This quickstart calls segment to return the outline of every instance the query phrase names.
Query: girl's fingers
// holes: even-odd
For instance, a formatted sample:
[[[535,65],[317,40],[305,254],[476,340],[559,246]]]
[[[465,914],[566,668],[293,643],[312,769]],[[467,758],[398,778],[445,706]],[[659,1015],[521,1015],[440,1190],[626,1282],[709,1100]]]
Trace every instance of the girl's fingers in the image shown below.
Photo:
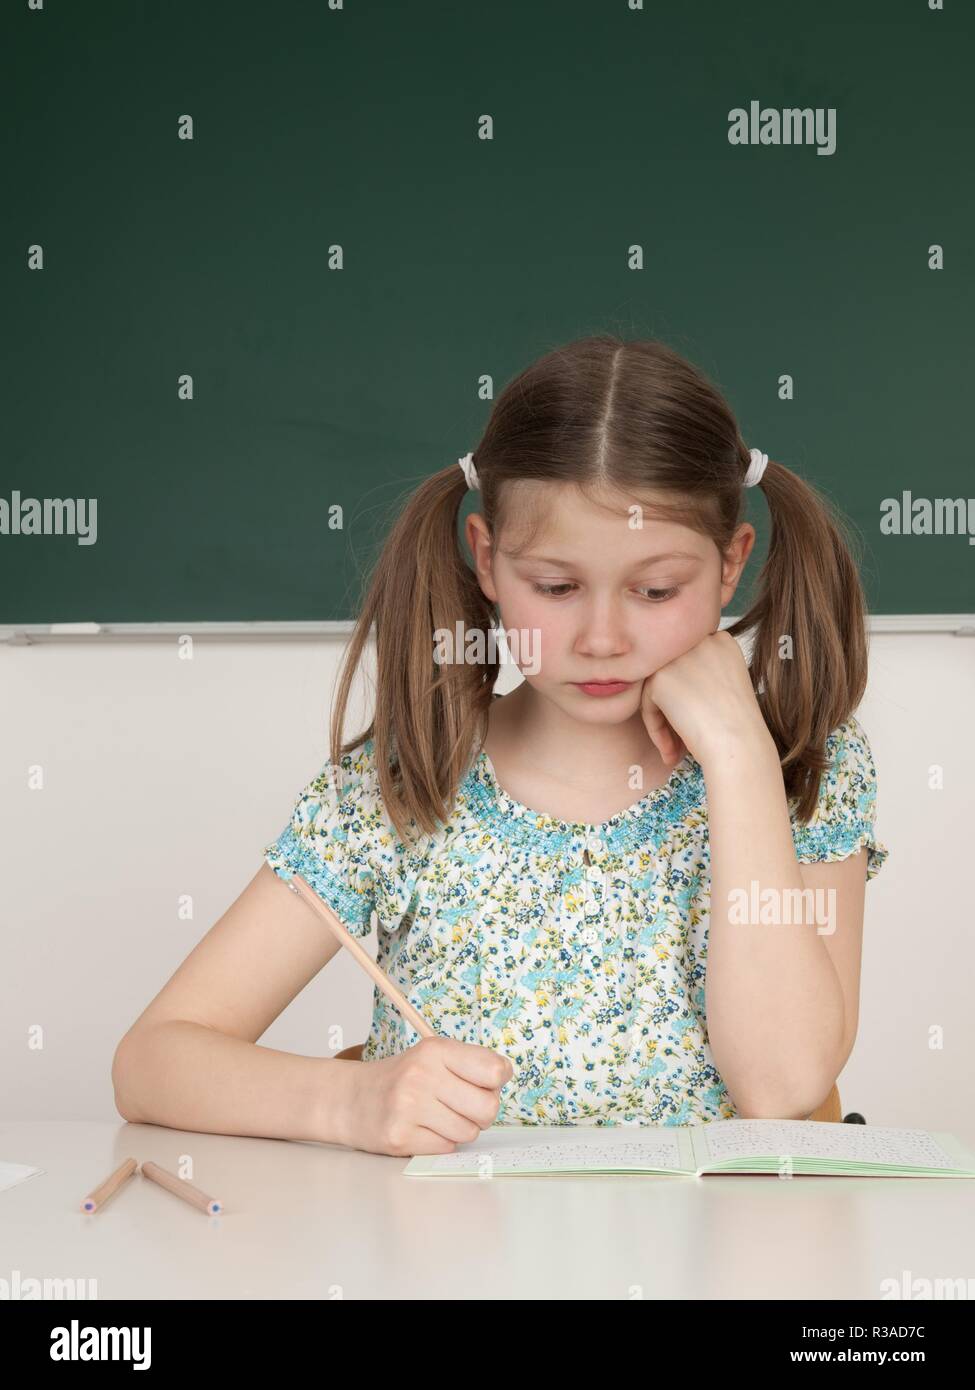
[[[426,1127],[419,1126],[416,1131],[416,1138],[411,1145],[412,1156],[421,1155],[429,1155],[453,1152],[456,1141],[451,1141],[440,1134]]]
[[[658,742],[657,746],[666,765],[672,769],[680,762],[685,752],[683,743],[669,725],[667,725],[668,734],[663,738],[662,742]]]
[[[641,701],[641,713],[649,735],[665,764],[672,768],[681,760],[685,752],[683,743],[660,709],[648,694],[644,683]]]

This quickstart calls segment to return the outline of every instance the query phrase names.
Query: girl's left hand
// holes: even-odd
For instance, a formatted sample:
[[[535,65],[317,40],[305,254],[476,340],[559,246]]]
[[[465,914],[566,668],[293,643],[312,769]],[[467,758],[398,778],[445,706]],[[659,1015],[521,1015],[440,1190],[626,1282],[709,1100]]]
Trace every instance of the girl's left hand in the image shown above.
[[[752,687],[747,664],[737,640],[724,630],[717,630],[645,679],[641,696],[641,714],[650,737],[668,768],[674,768],[684,755],[685,748],[703,767],[734,740],[770,737]]]

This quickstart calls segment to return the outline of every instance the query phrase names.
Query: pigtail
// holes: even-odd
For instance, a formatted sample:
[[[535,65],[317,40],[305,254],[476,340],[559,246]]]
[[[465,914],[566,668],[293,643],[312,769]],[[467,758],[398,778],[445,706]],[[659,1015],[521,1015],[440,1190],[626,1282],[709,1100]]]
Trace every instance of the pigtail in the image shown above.
[[[734,636],[751,634],[753,641],[749,662],[753,688],[780,757],[787,798],[796,798],[798,819],[808,821],[817,803],[821,774],[829,767],[824,748],[827,734],[850,717],[862,698],[867,678],[866,604],[853,551],[858,548],[843,521],[824,495],[792,471],[770,460],[760,484],[766,496],[771,520],[770,546],[757,582],[755,603],[729,631]]]
[[[461,550],[458,534],[459,509],[468,489],[464,472],[455,464],[426,478],[410,497],[392,527],[373,573],[344,662],[331,719],[331,744],[333,759],[373,738],[381,794],[387,812],[401,839],[407,840],[411,818],[427,834],[448,817],[475,743],[486,735],[488,707],[500,664],[490,646],[483,660],[437,664],[435,660],[435,632],[447,630],[453,640],[458,623],[463,623],[459,655],[464,653],[463,634],[473,630],[485,636],[497,625],[493,605],[487,600]],[[376,692],[374,720],[362,734],[344,744],[342,734],[351,683],[372,632],[376,640]]]

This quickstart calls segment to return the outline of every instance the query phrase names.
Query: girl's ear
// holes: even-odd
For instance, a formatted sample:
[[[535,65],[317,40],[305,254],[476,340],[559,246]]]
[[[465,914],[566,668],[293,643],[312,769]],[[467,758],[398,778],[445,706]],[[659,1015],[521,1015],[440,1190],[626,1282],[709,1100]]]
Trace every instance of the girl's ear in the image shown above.
[[[474,563],[474,570],[483,593],[489,601],[496,604],[498,600],[493,577],[493,560],[491,552],[491,534],[483,518],[475,513],[467,517],[465,523],[465,535]]]
[[[740,524],[736,531],[722,560],[721,591],[721,607],[723,608],[733,597],[745,565],[757,539],[755,528],[748,522]]]

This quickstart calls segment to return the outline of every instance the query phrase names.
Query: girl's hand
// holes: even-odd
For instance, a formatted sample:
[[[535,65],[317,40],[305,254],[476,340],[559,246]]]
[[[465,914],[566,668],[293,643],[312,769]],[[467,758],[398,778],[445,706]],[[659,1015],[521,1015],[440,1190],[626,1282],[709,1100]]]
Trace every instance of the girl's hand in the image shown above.
[[[396,1056],[365,1063],[343,1059],[340,1064],[349,1070],[350,1088],[346,1096],[343,1138],[349,1147],[382,1154],[404,1156],[453,1152],[458,1145],[470,1142],[494,1123],[500,1108],[500,1090],[514,1075],[509,1059],[488,1048],[443,1037],[425,1038]]]
[[[722,629],[708,635],[684,653],[657,670],[644,681],[641,698],[641,714],[650,737],[668,768],[674,768],[684,755],[685,748],[703,766],[740,739],[770,738],[752,687],[746,661],[735,638]]]

